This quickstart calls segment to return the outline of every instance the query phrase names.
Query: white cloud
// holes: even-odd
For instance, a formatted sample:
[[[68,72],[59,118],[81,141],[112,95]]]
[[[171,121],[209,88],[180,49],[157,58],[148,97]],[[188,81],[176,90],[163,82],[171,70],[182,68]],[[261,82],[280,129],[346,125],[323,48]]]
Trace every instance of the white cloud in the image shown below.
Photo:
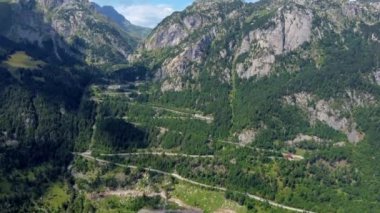
[[[154,27],[161,21],[166,17],[173,13],[175,11],[174,10],[171,6],[163,4],[153,5],[155,4],[134,4],[132,5],[124,5],[116,6],[115,9],[120,13],[127,19],[133,23],[133,24],[141,26],[149,27],[153,28]]]

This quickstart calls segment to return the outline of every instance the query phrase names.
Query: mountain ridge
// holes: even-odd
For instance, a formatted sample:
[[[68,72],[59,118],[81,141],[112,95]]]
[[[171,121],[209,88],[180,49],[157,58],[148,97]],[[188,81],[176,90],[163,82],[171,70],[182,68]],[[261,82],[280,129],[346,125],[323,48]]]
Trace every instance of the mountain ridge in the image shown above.
[[[138,43],[137,38],[120,29],[114,22],[109,20],[94,10],[91,6],[90,2],[86,0],[40,0],[36,1],[19,0],[6,3],[2,3],[5,7],[10,6],[11,10],[11,16],[7,20],[9,27],[8,31],[1,33],[8,38],[16,42],[25,41],[32,43],[37,42],[40,46],[47,42],[53,42],[54,51],[57,56],[57,48],[62,49],[74,56],[75,55],[90,64],[99,66],[103,66],[121,61],[128,61],[128,57],[134,50]]]
[[[140,40],[142,40],[147,37],[151,30],[150,28],[143,27],[135,25],[134,25],[122,15],[118,12],[116,11],[114,7],[110,6],[100,6],[93,2],[91,3],[93,6],[99,12],[108,17],[115,22],[123,29],[128,33],[136,37]]]
[[[162,21],[141,44],[113,21],[96,11],[88,1],[60,0],[22,0],[0,4],[0,33],[0,207],[13,212],[47,211],[56,212],[137,212],[143,209],[187,209],[191,211],[284,212],[284,208],[295,211],[326,212],[375,212],[379,209],[380,169],[378,161],[380,157],[380,3],[376,1],[263,0],[255,3],[245,3],[239,0],[197,1],[183,11],[174,13]],[[171,176],[188,183],[175,181]]]

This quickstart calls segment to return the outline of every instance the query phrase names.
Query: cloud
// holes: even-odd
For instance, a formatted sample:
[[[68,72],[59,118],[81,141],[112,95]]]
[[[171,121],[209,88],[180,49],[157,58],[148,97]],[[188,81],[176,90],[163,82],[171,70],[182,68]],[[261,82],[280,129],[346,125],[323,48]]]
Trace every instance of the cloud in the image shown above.
[[[115,7],[116,10],[123,15],[127,19],[136,25],[148,27],[152,28],[154,27],[161,21],[166,17],[173,13],[175,11],[170,5],[162,4],[134,4],[130,5],[120,5]]]

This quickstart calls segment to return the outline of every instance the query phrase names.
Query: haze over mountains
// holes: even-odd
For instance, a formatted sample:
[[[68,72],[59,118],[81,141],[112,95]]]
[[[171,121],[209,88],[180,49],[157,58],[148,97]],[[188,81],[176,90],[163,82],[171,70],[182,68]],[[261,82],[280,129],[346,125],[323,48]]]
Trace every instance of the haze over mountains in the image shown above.
[[[151,29],[134,25],[123,16],[119,13],[111,6],[104,6],[102,7],[96,4],[97,3],[92,3],[97,11],[108,17],[115,22],[123,29],[130,34],[135,36],[139,39],[145,38],[149,33],[150,33]]]
[[[0,207],[8,212],[131,212],[148,211],[152,209],[201,212],[376,212],[380,207],[380,170],[378,161],[380,154],[380,2],[373,0],[350,1],[342,0],[263,0],[256,3],[248,3],[238,0],[197,0],[183,11],[173,13],[152,30],[133,25],[111,7],[101,7],[86,0],[2,0],[0,4],[0,116]]]

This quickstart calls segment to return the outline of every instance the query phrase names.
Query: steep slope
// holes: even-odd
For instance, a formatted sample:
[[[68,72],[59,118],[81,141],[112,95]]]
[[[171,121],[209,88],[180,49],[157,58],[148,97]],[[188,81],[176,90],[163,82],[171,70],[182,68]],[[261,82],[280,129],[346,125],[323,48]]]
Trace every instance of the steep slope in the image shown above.
[[[93,7],[100,13],[107,17],[118,24],[120,28],[121,28],[131,35],[135,36],[137,39],[141,40],[147,37],[151,30],[150,28],[143,27],[134,25],[122,15],[115,10],[112,6],[104,6],[102,7],[96,4],[97,3],[92,3]]]
[[[72,159],[71,152],[89,141],[91,131],[93,103],[87,99],[86,89],[91,81],[98,75],[98,71],[88,66],[81,60],[85,58],[81,51],[76,51],[72,45],[67,44],[51,26],[44,21],[44,15],[36,11],[34,1],[16,2],[4,2],[0,3],[1,11],[6,11],[5,16],[1,12],[3,28],[0,33],[0,155],[0,205],[4,212],[22,212],[39,211],[32,206],[43,206],[45,201],[40,201],[56,183],[63,183],[66,170]]]
[[[64,49],[64,51],[90,64],[97,65],[104,65],[112,63],[119,63],[122,61],[127,61],[129,54],[133,51],[137,44],[137,40],[133,37],[124,31],[119,29],[119,27],[94,10],[89,2],[85,0],[69,0],[65,1],[47,0],[30,1],[21,0],[2,3],[2,7],[9,9],[9,16],[6,20],[6,25],[3,29],[2,34],[13,41],[18,42],[26,41],[32,43],[38,43],[39,46],[51,45],[53,53],[58,57],[60,56],[58,49]]]
[[[213,141],[238,142],[240,146],[251,146],[263,149],[288,150],[293,153],[305,153],[305,161],[294,163],[275,163],[260,167],[260,171],[238,162],[234,168],[249,176],[253,173],[258,174],[270,189],[259,189],[270,198],[319,212],[353,212],[361,210],[372,211],[378,207],[378,191],[371,189],[379,187],[380,182],[371,178],[379,174],[372,168],[378,168],[375,159],[380,156],[378,140],[380,136],[376,131],[380,125],[379,117],[380,91],[378,80],[380,55],[379,24],[380,5],[378,1],[339,1],[269,0],[256,3],[245,3],[239,0],[211,1],[197,1],[183,12],[175,13],[163,21],[150,35],[134,57],[136,61],[149,66],[154,74],[153,93],[149,95],[149,102],[178,108],[191,109],[213,118],[209,129],[203,128],[198,135],[200,141]],[[176,140],[168,138],[172,143],[164,141],[162,146],[183,147],[190,137],[176,135]],[[358,202],[350,203],[357,199],[364,200],[362,204]]]
[[[320,71],[330,65],[325,60],[329,41],[342,37],[341,45],[351,48],[349,45],[362,45],[347,43],[361,39],[377,43],[377,34],[365,35],[368,27],[378,24],[378,3],[366,3],[333,1],[328,3],[315,1],[310,2],[302,1],[263,1],[256,4],[245,4],[240,1],[198,1],[183,12],[172,15],[159,25],[147,39],[140,52],[148,58],[152,56],[156,79],[161,82],[161,91],[165,91],[202,90],[202,76],[212,76],[235,91],[237,82],[256,81],[268,76],[278,75],[284,72],[303,75],[301,63],[312,63],[315,69]],[[346,132],[352,142],[359,142],[361,137],[354,128],[355,124],[345,125],[335,125],[328,119],[324,119],[327,124],[337,130]],[[341,95],[356,93],[355,100],[374,96],[363,91],[359,92],[347,85],[340,85]],[[376,51],[368,53],[376,57]],[[374,72],[375,66],[366,72]],[[347,73],[349,79],[351,74]],[[324,94],[328,96],[334,94]]]
[[[37,202],[55,183],[63,181],[65,170],[72,160],[71,152],[77,147],[89,140],[93,117],[92,113],[93,103],[86,98],[86,88],[93,78],[96,72],[71,56],[60,52],[60,58],[55,58],[48,46],[46,49],[37,45],[22,43],[16,43],[0,36],[0,153],[0,206],[8,212],[35,211],[33,202]]]

